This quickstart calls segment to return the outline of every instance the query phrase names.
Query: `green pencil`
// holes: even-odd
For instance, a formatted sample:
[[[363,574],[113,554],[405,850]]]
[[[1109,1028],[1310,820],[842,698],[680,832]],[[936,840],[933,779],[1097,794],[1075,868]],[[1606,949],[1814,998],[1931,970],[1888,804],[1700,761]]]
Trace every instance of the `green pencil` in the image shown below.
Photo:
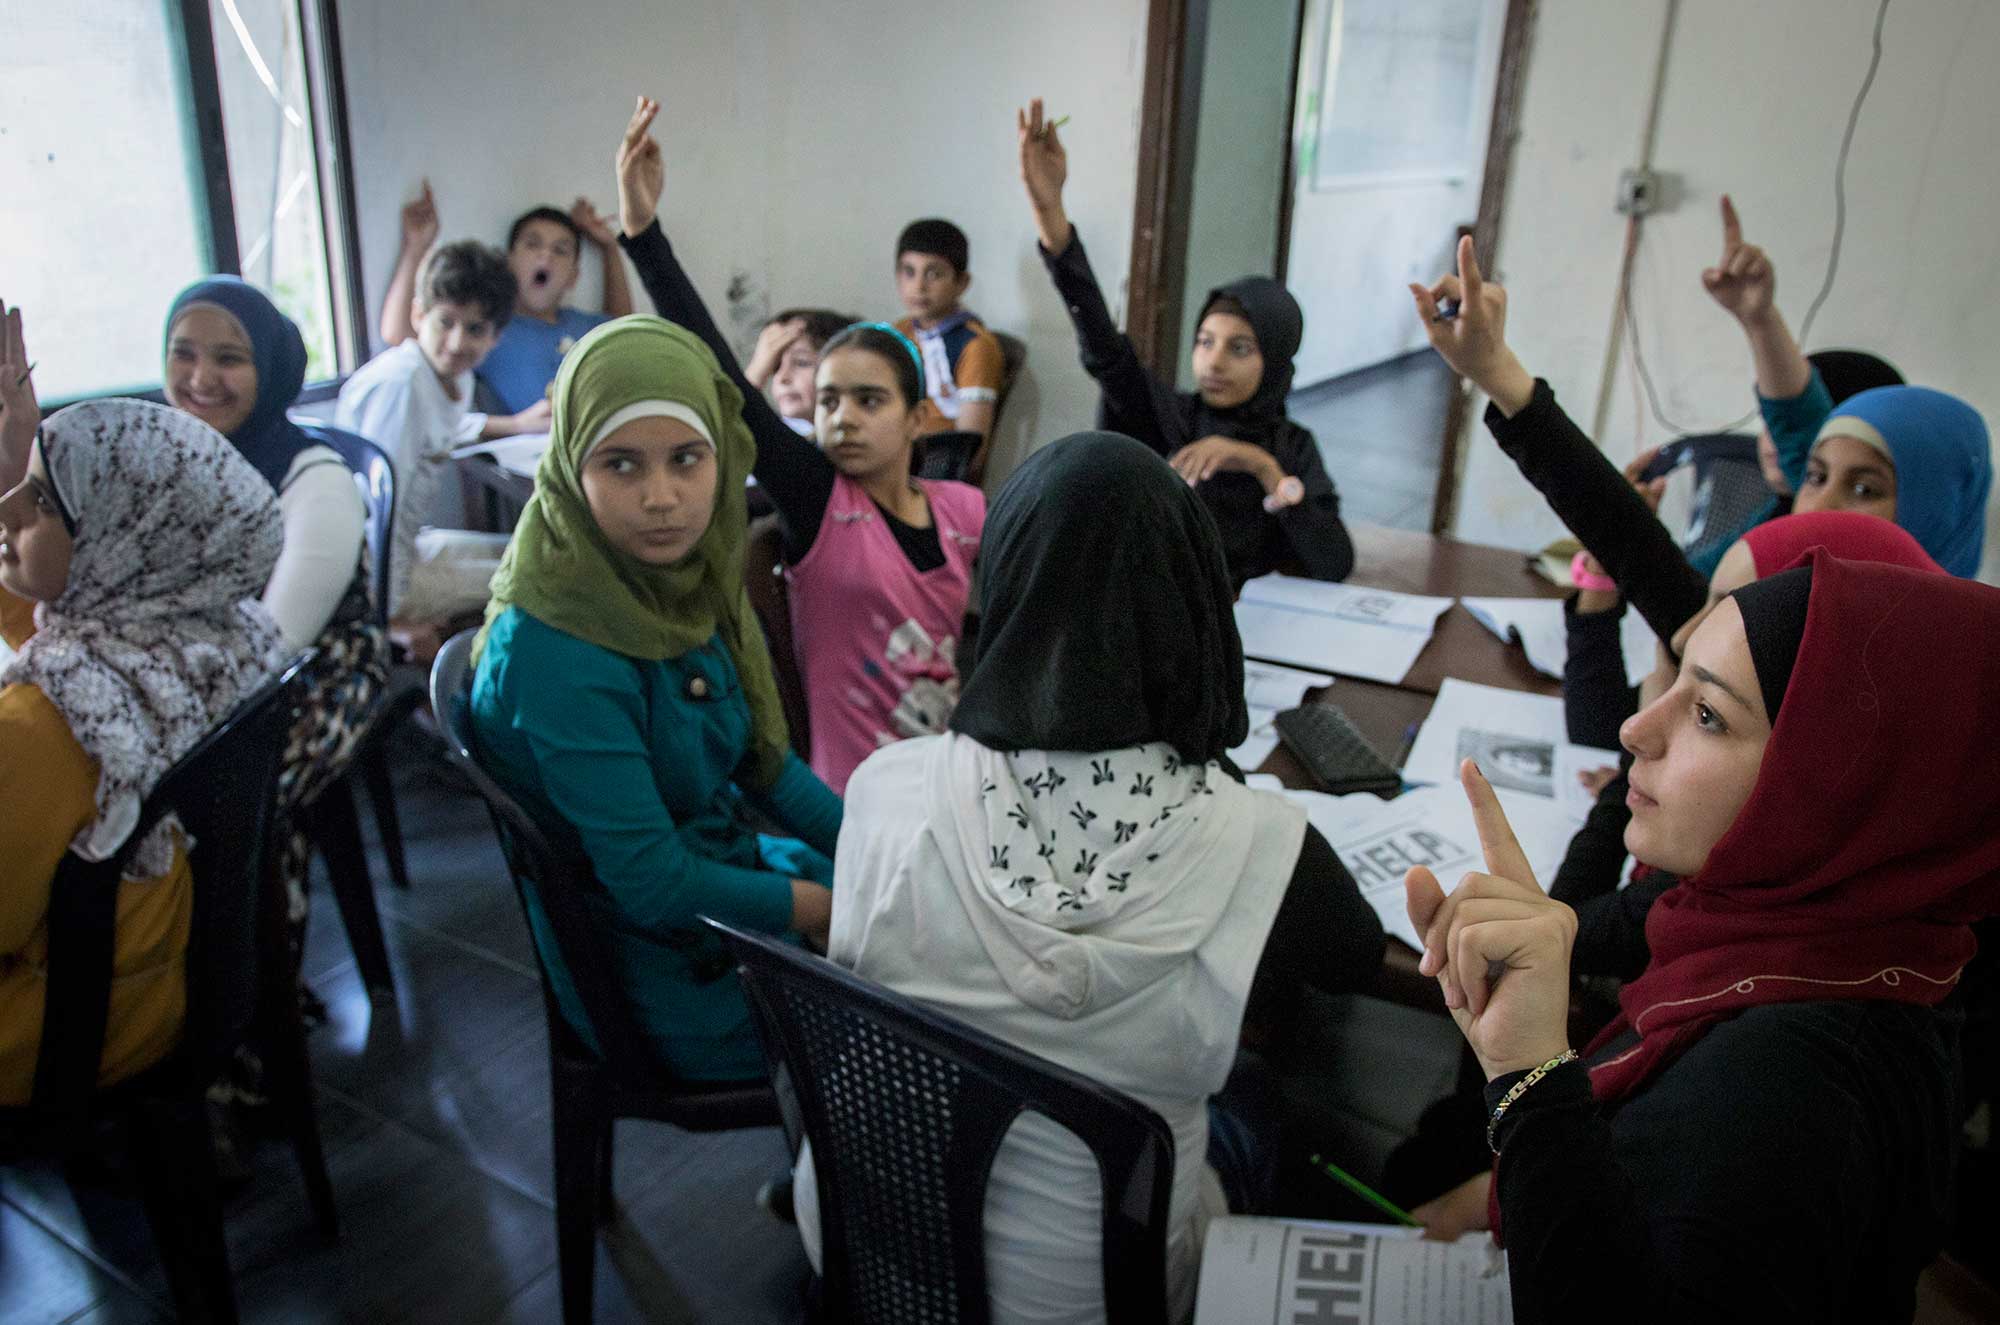
[[[1058,130],[1069,122],[1072,117],[1069,115],[1065,115],[1046,125],[1045,132],[1053,132]]]
[[[1377,1193],[1365,1184],[1318,1154],[1313,1154],[1309,1161],[1317,1168],[1346,1187],[1355,1194],[1406,1226],[1422,1227],[1421,1223],[1410,1214]]]

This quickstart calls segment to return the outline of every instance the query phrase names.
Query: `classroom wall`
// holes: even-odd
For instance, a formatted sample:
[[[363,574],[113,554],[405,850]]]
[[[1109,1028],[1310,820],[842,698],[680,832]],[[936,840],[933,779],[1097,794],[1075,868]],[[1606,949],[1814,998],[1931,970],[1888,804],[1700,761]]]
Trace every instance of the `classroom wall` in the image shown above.
[[[1726,189],[1736,199],[1750,240],[1768,248],[1777,266],[1780,305],[1796,329],[1824,274],[1833,228],[1833,168],[1842,130],[1869,58],[1876,0],[1681,0],[1664,86],[1654,165],[1682,175],[1686,194],[1678,208],[1645,222],[1634,288],[1642,346],[1669,418],[1704,430],[1739,418],[1752,404],[1749,355],[1734,322],[1705,296],[1698,273],[1721,252],[1717,196]],[[1991,236],[2000,194],[2000,9],[1988,0],[1899,0],[1888,9],[1882,64],[1860,120],[1846,174],[1848,217],[1838,279],[1805,348],[1856,346],[1884,354],[1912,380],[1963,395],[1993,424],[2000,416],[1991,309],[2000,304],[2000,262]],[[1509,291],[1509,336],[1529,370],[1547,377],[1570,412],[1587,426],[1596,408],[1626,224],[1611,208],[1618,172],[1637,157],[1668,0],[1539,0],[1498,264]],[[1530,548],[1561,531],[1473,417],[1455,530],[1462,538]],[[1600,444],[1619,461],[1672,434],[1643,411],[1628,357],[1617,369]],[[2000,580],[2000,505],[1990,509],[1984,579]]]
[[[967,304],[1029,345],[1028,372],[1009,400],[989,473],[1001,478],[1033,445],[1092,422],[1097,393],[1078,365],[1072,329],[1040,262],[1018,176],[1014,108],[1038,93],[1071,121],[1064,134],[1072,171],[1066,200],[1116,313],[1122,316],[1132,225],[1146,5],[1140,0],[1020,0],[998,8],[971,0],[933,0],[920,18],[891,0],[848,0],[836,9],[799,0],[743,5],[717,0],[581,0],[567,7],[519,0],[342,0],[340,15],[371,321],[396,257],[399,205],[430,176],[447,238],[472,234],[500,241],[511,218],[536,201],[567,203],[581,192],[615,216],[614,150],[637,91],[666,103],[657,131],[668,163],[662,221],[718,319],[746,349],[763,317],[790,304],[820,304],[871,316],[899,317],[892,274],[894,237],[917,215],[946,214],[969,233],[975,282]],[[599,299],[599,271],[589,262],[576,300],[589,308]]]
[[[1208,5],[1187,241],[1187,258],[1178,346],[1180,386],[1192,390],[1194,383],[1189,351],[1207,292],[1247,274],[1272,275],[1275,271],[1291,90],[1288,77],[1300,11],[1298,0],[1233,0]]]

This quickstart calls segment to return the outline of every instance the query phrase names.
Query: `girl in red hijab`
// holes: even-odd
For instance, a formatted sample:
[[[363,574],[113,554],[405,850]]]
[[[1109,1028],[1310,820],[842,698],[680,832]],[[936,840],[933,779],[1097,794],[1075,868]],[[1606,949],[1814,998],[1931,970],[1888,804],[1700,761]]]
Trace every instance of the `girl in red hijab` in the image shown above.
[[[1469,875],[1447,899],[1428,871],[1411,871],[1410,915],[1427,940],[1421,968],[1434,975],[1485,1072],[1497,1202],[1509,1255],[1517,1320],[1884,1321],[1911,1317],[1914,1281],[1941,1241],[1955,1136],[1955,1021],[1939,1009],[1975,952],[1971,923],[2000,909],[2000,781],[1991,776],[2000,728],[2000,589],[1905,567],[1840,560],[1820,548],[1793,568],[1732,593],[1692,632],[1673,688],[1626,723],[1621,739],[1634,756],[1628,848],[1641,860],[1685,880],[1656,903],[1646,924],[1652,962],[1622,993],[1622,1015],[1579,1057],[1566,1044],[1573,912],[1542,894],[1483,778],[1466,768],[1490,872]]]

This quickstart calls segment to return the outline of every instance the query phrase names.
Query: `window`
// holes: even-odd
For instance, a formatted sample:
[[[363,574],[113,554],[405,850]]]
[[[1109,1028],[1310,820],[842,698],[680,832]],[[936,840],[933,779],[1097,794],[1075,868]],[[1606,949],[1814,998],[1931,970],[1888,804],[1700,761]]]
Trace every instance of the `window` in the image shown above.
[[[0,229],[9,239],[0,263],[0,297],[23,308],[43,406],[81,397],[154,389],[160,381],[164,313],[180,288],[210,272],[237,272],[263,289],[302,327],[309,353],[308,381],[329,379],[356,364],[359,335],[338,69],[328,0],[121,0],[111,5],[14,6],[0,63]]]

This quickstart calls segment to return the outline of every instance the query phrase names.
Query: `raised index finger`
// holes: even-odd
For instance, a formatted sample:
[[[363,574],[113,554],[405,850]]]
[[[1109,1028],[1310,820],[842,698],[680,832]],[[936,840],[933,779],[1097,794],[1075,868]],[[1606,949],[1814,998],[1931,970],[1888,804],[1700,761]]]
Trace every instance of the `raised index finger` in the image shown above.
[[[1488,873],[1539,889],[1532,867],[1518,841],[1492,787],[1472,760],[1468,759],[1461,763],[1461,782],[1469,801]]]
[[[1483,286],[1483,276],[1477,261],[1472,236],[1466,235],[1461,238],[1458,249],[1458,271],[1463,290],[1464,302],[1469,309],[1478,307]]]
[[[1740,221],[1732,200],[1728,193],[1721,196],[1721,212],[1725,252],[1741,244],[1742,236]]]

